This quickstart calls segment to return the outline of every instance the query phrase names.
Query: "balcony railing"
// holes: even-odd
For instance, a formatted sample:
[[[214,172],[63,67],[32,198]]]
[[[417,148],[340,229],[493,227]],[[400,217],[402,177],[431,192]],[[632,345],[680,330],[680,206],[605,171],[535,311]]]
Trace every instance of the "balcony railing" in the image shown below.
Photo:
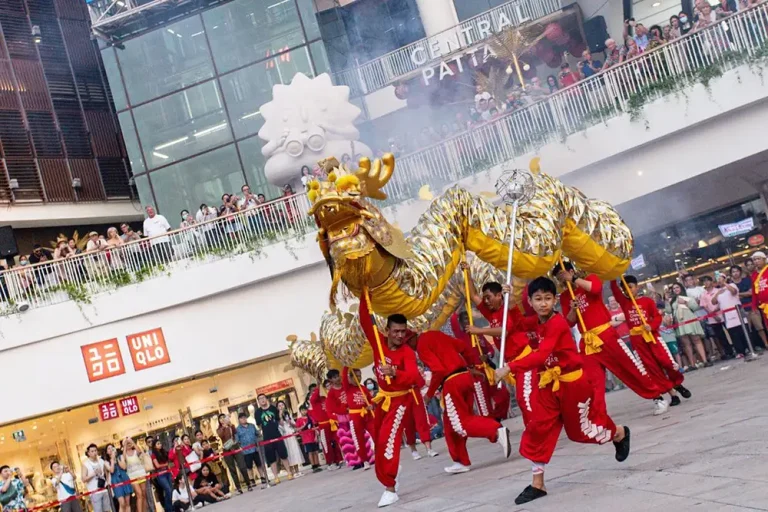
[[[763,67],[768,61],[768,2],[724,19],[716,24],[661,46],[557,92],[531,105],[508,113],[447,140],[397,159],[397,170],[387,187],[389,205],[417,196],[420,187],[428,184],[435,188],[484,171],[496,165],[538,150],[546,144],[563,141],[567,136],[624,113],[635,119],[640,114],[643,104],[658,97],[680,91],[697,83],[705,84],[725,71],[744,63]]]
[[[493,33],[500,32],[502,20],[505,25],[507,20],[514,26],[549,15],[562,9],[560,0],[513,0],[482,13],[446,30],[415,42],[363,64],[334,74],[334,82],[338,85],[346,85],[350,87],[353,97],[369,93],[390,85],[395,81],[424,67],[432,65],[450,55],[445,53],[433,58],[431,47],[436,44],[444,51],[446,47],[446,41],[450,41],[453,54],[478,44],[486,39],[489,30]]]
[[[89,303],[93,295],[135,283],[179,269],[195,266],[245,253],[258,255],[264,247],[280,242],[287,242],[316,229],[314,222],[308,214],[309,204],[305,193],[279,199],[226,217],[221,217],[162,235],[127,243],[104,250],[89,252],[53,261],[17,267],[0,273],[0,315],[12,314],[30,307],[41,307],[74,300],[80,303]]]

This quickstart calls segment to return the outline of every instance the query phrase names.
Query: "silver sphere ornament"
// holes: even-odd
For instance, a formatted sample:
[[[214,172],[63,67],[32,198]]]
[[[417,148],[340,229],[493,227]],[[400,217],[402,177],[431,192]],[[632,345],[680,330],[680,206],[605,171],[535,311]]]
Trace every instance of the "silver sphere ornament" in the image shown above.
[[[535,192],[535,185],[533,175],[527,170],[521,169],[505,170],[498,179],[495,186],[497,193],[506,204],[524,204],[531,200]]]

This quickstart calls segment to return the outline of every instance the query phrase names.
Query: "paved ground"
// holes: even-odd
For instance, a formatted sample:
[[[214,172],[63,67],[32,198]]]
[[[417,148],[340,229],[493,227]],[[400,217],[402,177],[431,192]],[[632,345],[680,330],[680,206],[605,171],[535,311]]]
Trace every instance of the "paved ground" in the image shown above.
[[[689,373],[686,383],[694,395],[692,399],[658,417],[651,416],[651,403],[642,400],[627,390],[608,394],[609,411],[615,420],[632,427],[632,452],[625,464],[614,461],[613,446],[576,445],[562,436],[547,472],[549,496],[521,507],[513,504],[514,497],[530,482],[530,465],[515,452],[509,460],[503,460],[497,447],[479,439],[471,441],[469,447],[474,464],[472,472],[461,475],[446,475],[442,468],[450,463],[442,440],[436,443],[441,456],[414,462],[404,451],[400,503],[385,510],[414,512],[607,511],[729,511],[768,510],[768,413],[766,391],[768,380],[768,356],[751,363],[717,364],[712,368]],[[317,512],[351,510],[356,511],[373,511],[382,491],[373,472],[352,471],[345,469],[306,477],[240,497],[215,506],[218,512],[262,511],[268,502],[271,510]],[[507,421],[515,444],[520,439],[521,421],[516,417]]]

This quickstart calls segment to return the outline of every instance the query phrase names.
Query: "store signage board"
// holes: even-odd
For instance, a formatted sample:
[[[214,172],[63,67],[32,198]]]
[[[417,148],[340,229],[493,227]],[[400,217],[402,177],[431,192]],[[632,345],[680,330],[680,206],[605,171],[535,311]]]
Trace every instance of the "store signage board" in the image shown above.
[[[170,359],[162,329],[158,328],[127,336],[128,344],[135,371],[143,370],[170,363]]]
[[[257,394],[263,394],[268,395],[276,393],[284,390],[289,389],[294,387],[293,379],[289,378],[278,382],[272,383],[268,385],[257,388],[256,389]]]
[[[23,430],[19,430],[12,433],[12,437],[15,441],[19,442],[23,442],[26,441],[26,437],[24,432]]]
[[[633,270],[639,270],[645,267],[646,267],[646,263],[644,259],[644,255],[640,253],[640,255],[630,260],[630,265]]]
[[[724,237],[732,237],[746,234],[754,229],[754,218],[750,217],[741,221],[734,223],[718,225],[719,230]]]
[[[98,406],[99,414],[101,421],[106,421],[118,418],[119,417],[118,410],[117,401],[111,401],[109,402],[103,403]]]
[[[747,241],[749,246],[754,247],[761,246],[765,241],[765,237],[761,234],[757,234],[752,236]]]
[[[125,370],[117,338],[81,346],[81,350],[86,368],[88,378],[91,383],[124,374]]]
[[[121,415],[126,416],[138,413],[140,410],[138,398],[137,396],[133,396],[129,397],[123,398],[119,400],[120,406]]]

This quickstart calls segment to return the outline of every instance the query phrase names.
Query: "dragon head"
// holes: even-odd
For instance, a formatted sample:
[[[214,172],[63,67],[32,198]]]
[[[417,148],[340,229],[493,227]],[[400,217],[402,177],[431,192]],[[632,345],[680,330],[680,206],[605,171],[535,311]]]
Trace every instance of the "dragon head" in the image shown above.
[[[331,271],[334,282],[331,292],[332,306],[339,281],[343,278],[346,285],[354,292],[360,291],[363,286],[375,287],[390,274],[397,258],[410,258],[412,254],[401,231],[391,225],[368,199],[384,200],[388,197],[382,189],[390,179],[394,170],[394,155],[387,154],[373,162],[366,157],[360,158],[358,171],[350,172],[333,157],[319,162],[329,177],[326,181],[314,181],[310,183],[308,196],[312,204],[309,213],[314,216],[318,227],[318,242]]]

